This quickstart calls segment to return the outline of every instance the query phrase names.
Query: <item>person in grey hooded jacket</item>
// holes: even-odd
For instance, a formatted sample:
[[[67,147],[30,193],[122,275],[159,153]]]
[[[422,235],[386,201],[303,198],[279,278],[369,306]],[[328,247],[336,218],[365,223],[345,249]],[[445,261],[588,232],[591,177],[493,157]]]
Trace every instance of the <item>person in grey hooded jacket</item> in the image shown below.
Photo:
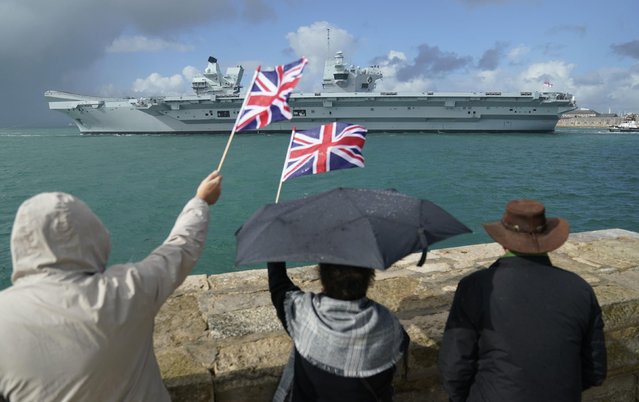
[[[221,192],[221,176],[215,170],[200,183],[195,195],[185,206],[166,240],[142,261],[105,267],[110,248],[109,235],[103,224],[84,202],[71,195],[59,192],[39,194],[25,201],[18,209],[11,235],[11,248],[13,268],[12,286],[0,292],[0,401],[169,401],[170,397],[162,381],[153,349],[154,318],[165,301],[191,271],[202,252],[208,229],[209,207],[217,201]]]

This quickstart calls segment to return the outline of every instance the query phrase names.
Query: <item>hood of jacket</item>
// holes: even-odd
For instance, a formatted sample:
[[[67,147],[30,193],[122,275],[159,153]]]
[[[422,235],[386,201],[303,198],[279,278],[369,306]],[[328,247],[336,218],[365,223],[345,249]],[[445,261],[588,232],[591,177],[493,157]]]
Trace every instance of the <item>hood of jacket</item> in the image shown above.
[[[108,232],[100,220],[83,201],[69,194],[57,192],[39,194],[22,203],[17,212],[11,235],[11,248],[13,268],[12,280],[14,284],[18,279],[52,269],[68,272],[98,273],[104,271],[110,250],[110,240]]]

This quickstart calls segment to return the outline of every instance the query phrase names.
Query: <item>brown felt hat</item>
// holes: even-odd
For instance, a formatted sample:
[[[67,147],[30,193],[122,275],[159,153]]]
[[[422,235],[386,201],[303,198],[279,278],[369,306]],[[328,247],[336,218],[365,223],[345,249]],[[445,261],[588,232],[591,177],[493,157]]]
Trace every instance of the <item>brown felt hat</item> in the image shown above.
[[[557,249],[567,240],[569,233],[569,223],[563,218],[546,218],[544,205],[540,201],[530,200],[513,200],[506,205],[506,209],[501,221],[483,224],[485,230],[493,239],[507,249],[515,252],[531,254],[548,252]]]

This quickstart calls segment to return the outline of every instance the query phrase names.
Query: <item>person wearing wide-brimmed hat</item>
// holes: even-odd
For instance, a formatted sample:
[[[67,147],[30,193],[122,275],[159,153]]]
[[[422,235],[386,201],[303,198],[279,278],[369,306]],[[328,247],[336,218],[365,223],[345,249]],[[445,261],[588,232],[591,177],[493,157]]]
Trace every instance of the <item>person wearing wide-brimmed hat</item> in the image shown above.
[[[485,224],[484,228],[493,239],[504,247],[507,253],[489,267],[470,274],[459,282],[447,322],[440,350],[438,363],[444,387],[452,401],[579,401],[583,390],[601,384],[606,377],[607,365],[601,310],[591,286],[576,274],[553,266],[547,253],[560,247],[569,237],[569,223],[563,218],[546,218],[544,204],[533,200],[516,200],[508,203],[502,219],[498,222]]]

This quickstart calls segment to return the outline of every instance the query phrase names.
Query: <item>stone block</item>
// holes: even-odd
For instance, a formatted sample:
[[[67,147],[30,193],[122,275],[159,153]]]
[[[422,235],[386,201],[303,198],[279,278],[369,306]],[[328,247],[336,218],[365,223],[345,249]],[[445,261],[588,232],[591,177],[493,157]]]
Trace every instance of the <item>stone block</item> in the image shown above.
[[[619,285],[610,284],[593,287],[597,297],[601,306],[605,325],[607,331],[613,331],[622,328],[639,325],[639,292]]]
[[[623,373],[639,370],[639,326],[628,327],[612,331],[608,330],[605,334],[608,359],[608,368],[610,375],[614,376]]]
[[[210,290],[217,294],[238,293],[250,293],[256,291],[262,291],[268,288],[268,279],[266,269],[258,269],[256,270],[235,272],[213,275],[209,276],[208,281],[210,286]]]
[[[639,248],[636,247],[637,239],[630,237],[620,237],[612,239],[604,239],[594,242],[569,242],[563,247],[565,251],[577,256],[582,260],[591,262],[594,265],[602,267],[614,268],[616,270],[623,270],[637,266],[637,261],[639,261]]]
[[[208,290],[210,286],[208,282],[207,275],[203,274],[198,275],[192,275],[188,276],[182,284],[177,288],[173,294],[174,296],[179,295],[186,293],[193,293],[201,291]]]
[[[273,395],[284,367],[287,361],[292,345],[290,338],[282,330],[281,333],[253,340],[238,340],[223,347],[220,347],[214,367],[215,391],[216,402],[237,402],[270,401]]]
[[[156,349],[165,347],[182,345],[183,344],[193,342],[206,337],[207,325],[198,306],[195,293],[184,293],[170,298],[164,304],[156,317],[155,321],[154,342]]]
[[[206,317],[230,312],[268,306],[272,307],[270,294],[266,288],[260,291],[256,291],[239,293],[219,293],[215,291],[209,291],[201,293],[197,300],[199,308]]]
[[[263,334],[283,330],[282,324],[276,315],[275,308],[271,305],[267,305],[224,313],[211,315],[208,316],[209,336],[215,339],[221,339],[233,337],[240,337],[251,334]]]
[[[156,352],[157,357],[163,380],[171,396],[172,402],[210,402],[214,400],[213,384],[213,380],[210,372],[195,361],[190,353],[184,348],[164,348]]]

